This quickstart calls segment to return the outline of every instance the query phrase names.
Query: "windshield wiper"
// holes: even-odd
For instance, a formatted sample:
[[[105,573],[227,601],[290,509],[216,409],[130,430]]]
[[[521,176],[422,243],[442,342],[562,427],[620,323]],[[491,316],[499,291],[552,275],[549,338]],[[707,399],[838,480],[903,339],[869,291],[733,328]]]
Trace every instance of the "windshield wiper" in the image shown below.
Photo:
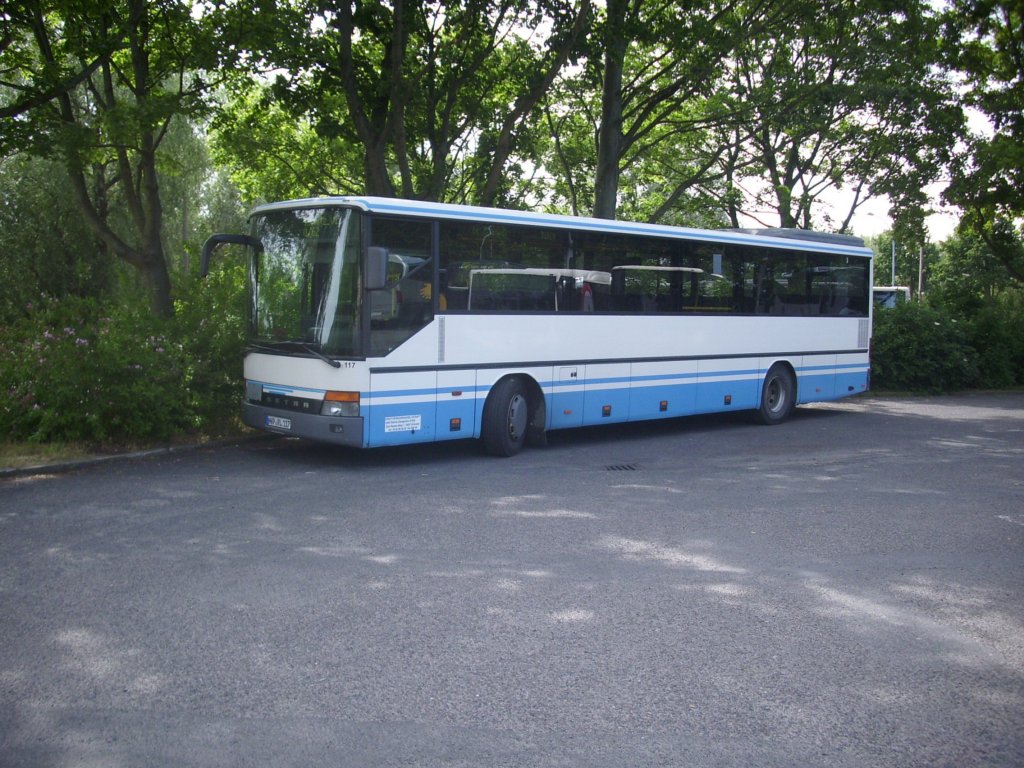
[[[302,350],[307,352],[318,358],[334,368],[341,368],[341,363],[327,356],[319,350],[312,346],[307,344],[296,342],[291,342],[296,346]]]
[[[286,345],[297,348],[316,357],[334,368],[341,368],[341,363],[327,356],[313,346],[304,343],[293,341],[285,341],[281,342],[277,342],[278,346],[273,346],[255,343],[250,343],[248,346],[253,349],[265,351],[276,352],[280,351],[280,348]]]

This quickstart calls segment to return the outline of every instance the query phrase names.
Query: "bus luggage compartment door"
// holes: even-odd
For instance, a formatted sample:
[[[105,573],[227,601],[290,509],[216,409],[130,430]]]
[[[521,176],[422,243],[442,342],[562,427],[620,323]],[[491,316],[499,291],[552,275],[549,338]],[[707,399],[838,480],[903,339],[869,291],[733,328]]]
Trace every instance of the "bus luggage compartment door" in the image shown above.
[[[396,445],[431,441],[435,439],[435,429],[437,386],[437,375],[435,371],[390,373],[384,371],[370,374],[370,401],[367,417],[369,421],[369,446]]]
[[[436,417],[437,430],[436,439],[442,440],[474,437],[476,426],[476,374],[474,370],[442,370],[437,372]]]
[[[554,429],[581,426],[583,422],[584,404],[584,389],[583,378],[585,374],[585,365],[556,367],[557,379],[554,384],[551,400],[550,428]]]

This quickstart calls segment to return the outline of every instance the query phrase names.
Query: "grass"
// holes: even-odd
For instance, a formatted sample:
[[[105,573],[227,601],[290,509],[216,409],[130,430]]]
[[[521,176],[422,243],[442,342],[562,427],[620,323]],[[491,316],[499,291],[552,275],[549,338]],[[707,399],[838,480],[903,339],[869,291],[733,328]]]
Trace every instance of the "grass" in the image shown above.
[[[213,441],[241,438],[253,434],[252,430],[242,425],[239,419],[226,419],[224,423],[201,433],[181,434],[164,441],[127,441],[100,445],[71,442],[52,442],[44,443],[22,442],[0,442],[0,469],[21,469],[83,460],[91,458],[161,448],[204,444]]]
[[[96,453],[87,446],[73,443],[47,443],[43,444],[23,443],[0,443],[0,469],[18,469],[85,459]]]

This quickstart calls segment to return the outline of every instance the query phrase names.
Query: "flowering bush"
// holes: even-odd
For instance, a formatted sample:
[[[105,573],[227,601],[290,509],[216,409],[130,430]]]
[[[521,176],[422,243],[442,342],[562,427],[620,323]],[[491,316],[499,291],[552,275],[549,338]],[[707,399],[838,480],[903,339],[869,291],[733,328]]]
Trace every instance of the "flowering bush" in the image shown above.
[[[28,308],[25,318],[0,332],[0,435],[11,439],[40,441],[57,440],[105,441],[128,438],[165,438],[196,423],[196,413],[189,403],[188,356],[182,344],[174,340],[173,323],[155,319],[144,311],[128,310],[107,313],[96,301],[67,297],[59,302],[44,298]]]
[[[25,306],[21,319],[0,328],[0,440],[108,442],[167,438],[179,432],[219,427],[237,420],[244,345],[244,265],[228,265],[182,290],[174,320],[154,318],[145,307],[104,305],[92,299],[65,297],[60,300],[44,298]]]

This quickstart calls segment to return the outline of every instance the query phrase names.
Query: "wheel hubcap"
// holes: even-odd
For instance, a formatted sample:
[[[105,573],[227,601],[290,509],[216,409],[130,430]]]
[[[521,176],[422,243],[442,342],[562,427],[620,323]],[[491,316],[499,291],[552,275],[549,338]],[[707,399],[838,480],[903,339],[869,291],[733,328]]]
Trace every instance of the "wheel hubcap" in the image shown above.
[[[785,391],[778,379],[772,379],[768,386],[767,401],[769,410],[774,413],[779,412],[783,407],[785,403]]]
[[[527,424],[528,414],[527,401],[523,396],[517,394],[511,400],[509,404],[508,415],[508,434],[510,439],[515,442],[519,441],[525,433]]]

